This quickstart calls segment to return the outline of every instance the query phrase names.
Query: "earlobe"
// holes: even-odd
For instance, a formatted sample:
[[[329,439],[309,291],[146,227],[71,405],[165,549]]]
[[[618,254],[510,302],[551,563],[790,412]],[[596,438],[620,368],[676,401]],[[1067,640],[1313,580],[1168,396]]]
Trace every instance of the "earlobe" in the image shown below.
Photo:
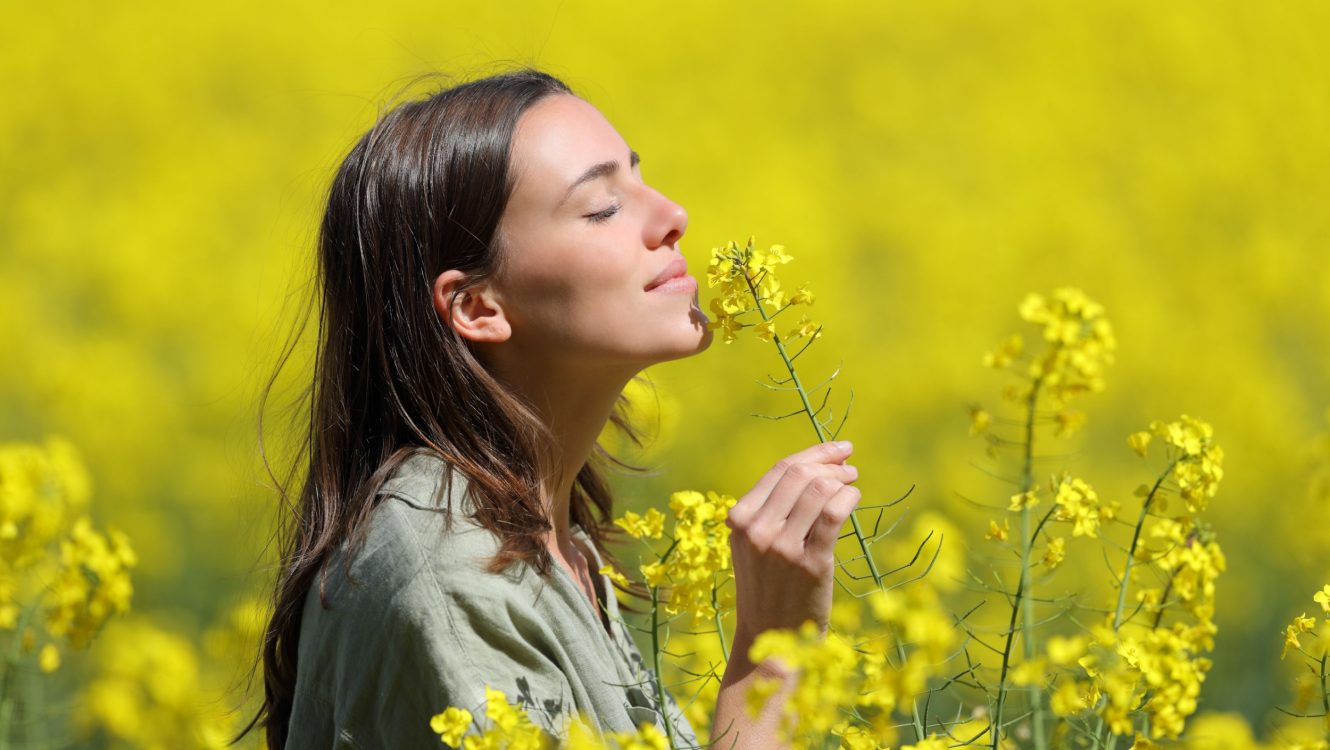
[[[456,269],[448,269],[435,279],[432,299],[433,305],[441,320],[468,341],[480,343],[493,343],[507,340],[511,334],[511,328],[491,286],[487,282],[469,286],[457,293],[454,300],[454,294],[468,278],[464,272]]]

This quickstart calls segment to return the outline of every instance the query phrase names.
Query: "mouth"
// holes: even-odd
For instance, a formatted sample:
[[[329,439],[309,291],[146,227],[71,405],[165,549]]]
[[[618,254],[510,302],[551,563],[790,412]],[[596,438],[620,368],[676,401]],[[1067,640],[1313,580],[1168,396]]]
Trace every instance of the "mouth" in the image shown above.
[[[690,282],[695,289],[696,281],[687,274],[687,264],[685,259],[680,256],[671,261],[660,273],[647,284],[644,290],[649,291],[663,287],[676,287],[685,281]]]

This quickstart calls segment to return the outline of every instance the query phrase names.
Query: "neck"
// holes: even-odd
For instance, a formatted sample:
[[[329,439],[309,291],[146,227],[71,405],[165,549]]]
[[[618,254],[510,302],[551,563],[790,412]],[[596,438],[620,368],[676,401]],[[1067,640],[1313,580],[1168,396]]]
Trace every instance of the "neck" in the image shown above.
[[[571,521],[570,503],[573,486],[579,473],[590,457],[598,439],[612,413],[618,397],[635,373],[624,370],[611,374],[603,372],[560,372],[556,367],[527,367],[497,368],[505,382],[526,398],[552,435],[552,442],[538,459],[541,467],[541,502],[553,528],[549,542],[551,548],[561,553],[573,550],[570,531]]]

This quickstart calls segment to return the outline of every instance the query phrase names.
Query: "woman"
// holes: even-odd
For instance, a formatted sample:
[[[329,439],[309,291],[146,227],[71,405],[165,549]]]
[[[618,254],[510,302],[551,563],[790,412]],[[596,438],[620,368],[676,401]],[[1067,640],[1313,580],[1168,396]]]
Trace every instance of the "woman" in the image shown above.
[[[266,728],[269,748],[437,748],[428,718],[448,706],[463,706],[482,718],[486,684],[525,704],[534,721],[557,733],[568,713],[579,711],[602,730],[624,731],[669,717],[681,741],[697,741],[672,698],[659,707],[651,675],[618,616],[608,577],[600,574],[614,503],[602,475],[609,457],[596,441],[608,421],[632,433],[622,415],[623,389],[644,367],[702,352],[712,339],[678,245],[687,227],[687,213],[641,180],[637,155],[597,110],[552,76],[526,69],[466,83],[391,109],[355,144],[333,179],[319,238],[320,332],[306,445],[307,474],[283,540],[283,560],[264,646],[265,701],[254,723]],[[779,699],[756,719],[746,715],[743,691],[760,675],[793,679],[777,660],[754,666],[744,655],[758,632],[814,620],[825,627],[831,600],[834,538],[859,499],[848,444],[822,444],[787,457],[766,472],[730,511],[737,614],[732,659],[724,676],[714,722],[725,748],[773,748]]]

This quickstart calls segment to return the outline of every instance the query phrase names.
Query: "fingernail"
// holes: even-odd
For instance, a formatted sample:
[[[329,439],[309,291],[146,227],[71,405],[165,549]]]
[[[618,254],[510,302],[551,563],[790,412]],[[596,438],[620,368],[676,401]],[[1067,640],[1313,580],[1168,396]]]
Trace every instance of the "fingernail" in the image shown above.
[[[849,441],[838,441],[835,446],[840,450],[847,451],[852,449],[852,443]]]
[[[844,464],[845,468],[847,469],[851,476],[856,477],[860,474],[859,473],[856,466],[847,464]]]

